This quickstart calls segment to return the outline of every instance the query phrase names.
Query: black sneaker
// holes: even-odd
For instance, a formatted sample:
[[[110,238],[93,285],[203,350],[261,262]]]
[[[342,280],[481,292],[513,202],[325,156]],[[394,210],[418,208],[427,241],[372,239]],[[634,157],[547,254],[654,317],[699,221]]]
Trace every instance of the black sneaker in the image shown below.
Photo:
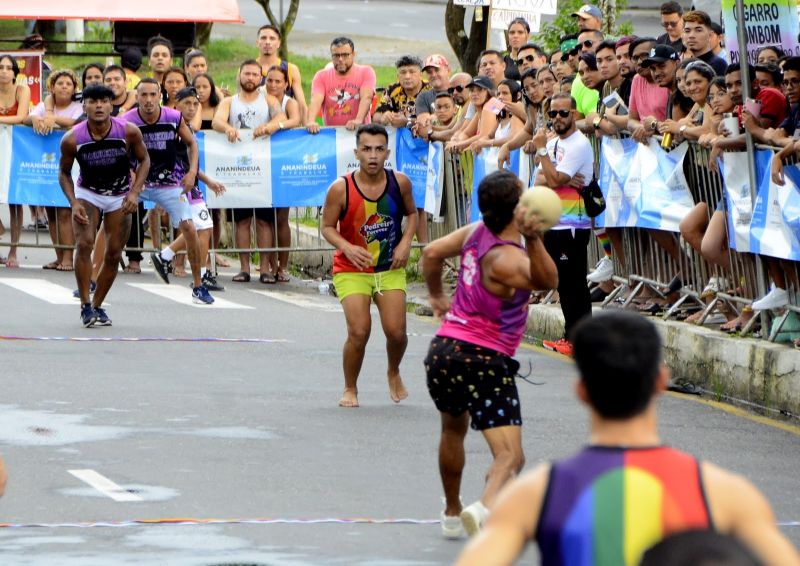
[[[154,270],[158,278],[166,284],[169,284],[169,279],[168,275],[172,269],[171,261],[164,260],[159,253],[152,252],[150,255],[154,268]]]
[[[209,291],[213,291],[217,292],[220,291],[224,291],[225,287],[221,285],[217,282],[216,278],[210,271],[206,271],[202,278],[202,285]]]
[[[112,322],[103,308],[98,307],[93,309],[97,318],[97,319],[95,324],[99,326],[112,326]]]
[[[82,323],[85,328],[89,328],[93,326],[97,321],[98,317],[96,312],[92,307],[90,303],[84,303],[81,308],[81,319]]]
[[[94,281],[90,281],[89,295],[91,299],[91,297],[94,293],[96,289],[96,282]],[[77,299],[80,299],[80,295],[79,290],[78,291],[77,289],[73,291],[73,297]]]

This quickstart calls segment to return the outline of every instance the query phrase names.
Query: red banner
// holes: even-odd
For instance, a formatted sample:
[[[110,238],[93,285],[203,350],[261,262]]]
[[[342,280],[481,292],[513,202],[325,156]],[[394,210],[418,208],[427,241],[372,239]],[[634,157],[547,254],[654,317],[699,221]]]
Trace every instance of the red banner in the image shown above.
[[[31,92],[31,107],[36,105],[43,100],[42,94],[45,89],[42,83],[42,63],[43,51],[17,51],[12,53],[18,64],[20,71],[16,81],[17,85],[27,84]]]

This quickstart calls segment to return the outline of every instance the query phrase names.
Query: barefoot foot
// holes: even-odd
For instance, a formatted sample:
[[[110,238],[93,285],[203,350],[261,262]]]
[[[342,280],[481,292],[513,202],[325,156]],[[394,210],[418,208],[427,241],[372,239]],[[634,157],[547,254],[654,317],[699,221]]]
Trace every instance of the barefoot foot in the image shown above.
[[[400,375],[388,375],[390,397],[396,404],[408,397],[408,393],[405,387]]]
[[[357,390],[350,388],[345,388],[342,396],[338,403],[339,407],[351,408],[355,408],[359,407],[357,396]]]

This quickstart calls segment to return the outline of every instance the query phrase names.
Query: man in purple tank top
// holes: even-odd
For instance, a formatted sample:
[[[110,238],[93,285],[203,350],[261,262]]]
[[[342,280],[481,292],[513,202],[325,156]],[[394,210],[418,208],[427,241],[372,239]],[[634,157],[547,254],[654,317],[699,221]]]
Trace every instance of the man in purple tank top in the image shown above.
[[[574,358],[581,377],[575,388],[577,396],[590,412],[590,444],[571,458],[544,464],[510,483],[497,498],[484,531],[466,547],[456,566],[513,565],[529,539],[536,539],[542,566],[621,566],[637,564],[646,550],[667,536],[694,530],[712,530],[738,538],[767,566],[800,566],[800,555],[778,529],[775,518],[765,497],[747,479],[663,444],[658,433],[656,400],[667,387],[671,375],[661,359],[662,342],[655,325],[639,315],[623,311],[608,311],[578,323],[571,335]],[[673,560],[670,564],[700,564]]]
[[[139,129],[133,125],[111,117],[113,93],[107,86],[93,85],[83,90],[83,105],[87,120],[76,125],[62,138],[59,181],[72,209],[73,227],[77,243],[75,270],[81,304],[81,321],[86,328],[97,325],[110,326],[111,322],[102,306],[103,300],[110,289],[116,276],[123,247],[128,239],[131,227],[131,214],[137,210],[138,200],[149,171],[150,159]],[[89,300],[92,269],[91,256],[102,214],[106,248],[102,267],[98,275],[93,300]],[[135,181],[131,187],[129,154],[137,161]],[[76,187],[72,177],[73,163],[77,159],[81,172]]]
[[[462,228],[428,245],[423,252],[423,270],[434,314],[444,319],[425,360],[428,389],[441,416],[442,429],[439,453],[439,467],[445,494],[445,508],[441,515],[442,533],[447,538],[459,538],[466,529],[471,536],[479,530],[499,489],[520,471],[524,463],[521,439],[521,411],[514,377],[520,365],[513,358],[526,326],[530,290],[553,288],[557,283],[557,268],[543,245],[540,220],[534,213],[526,218],[526,207],[518,205],[523,186],[516,174],[503,170],[488,175],[478,187],[478,202],[484,220]],[[465,459],[464,440],[469,426],[482,432],[494,456],[480,500],[462,509],[459,493]],[[442,291],[443,260],[461,254],[461,268],[453,301]]]

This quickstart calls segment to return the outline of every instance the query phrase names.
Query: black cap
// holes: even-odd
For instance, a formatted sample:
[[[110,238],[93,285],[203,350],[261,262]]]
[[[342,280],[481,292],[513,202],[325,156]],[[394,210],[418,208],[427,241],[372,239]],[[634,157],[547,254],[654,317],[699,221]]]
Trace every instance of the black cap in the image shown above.
[[[471,82],[466,85],[468,87],[472,86],[476,86],[490,91],[494,91],[495,86],[492,80],[485,76],[479,76],[474,76]]]
[[[642,67],[648,67],[654,64],[661,63],[672,60],[673,61],[679,61],[679,55],[671,46],[660,44],[650,50],[649,56],[642,63]]]
[[[141,67],[142,61],[142,53],[139,48],[130,46],[124,50],[121,56],[121,63],[124,68],[130,69],[135,72]]]
[[[185,87],[179,90],[175,95],[176,101],[180,101],[186,98],[193,97],[197,99],[198,97],[197,91],[195,87],[189,86],[190,87]]]

